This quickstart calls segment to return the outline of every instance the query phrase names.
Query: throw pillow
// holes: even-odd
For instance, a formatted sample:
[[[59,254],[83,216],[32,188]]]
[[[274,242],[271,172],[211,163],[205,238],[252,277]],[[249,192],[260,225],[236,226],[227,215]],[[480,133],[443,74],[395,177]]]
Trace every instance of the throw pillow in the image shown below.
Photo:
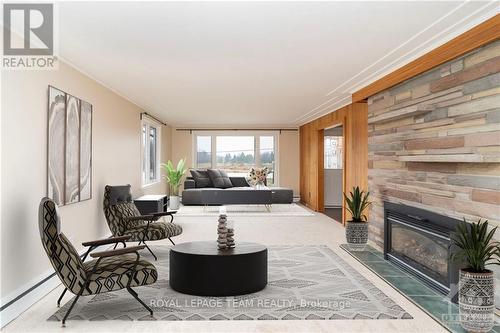
[[[226,189],[224,188],[229,188],[233,187],[233,186],[230,179],[225,171],[216,169],[208,169],[207,171],[210,178],[214,186],[214,187],[219,188]]]
[[[235,187],[248,187],[250,186],[247,181],[246,178],[247,177],[230,177],[231,182],[234,188]]]
[[[269,172],[269,170],[266,166],[262,168],[252,168],[249,173],[248,177],[246,178],[249,185],[255,187],[259,185],[261,186],[265,186],[267,181],[267,176]]]
[[[195,182],[195,187],[198,188],[213,187],[213,185],[208,173],[206,170],[190,170],[190,172]]]

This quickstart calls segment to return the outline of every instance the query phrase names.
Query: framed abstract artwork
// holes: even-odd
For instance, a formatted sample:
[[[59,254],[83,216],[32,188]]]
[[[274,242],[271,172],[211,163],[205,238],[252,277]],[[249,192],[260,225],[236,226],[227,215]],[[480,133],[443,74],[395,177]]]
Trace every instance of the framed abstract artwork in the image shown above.
[[[65,205],[91,199],[92,195],[92,118],[93,108],[91,104],[52,86],[49,86],[48,97],[48,134],[47,195],[59,205]]]

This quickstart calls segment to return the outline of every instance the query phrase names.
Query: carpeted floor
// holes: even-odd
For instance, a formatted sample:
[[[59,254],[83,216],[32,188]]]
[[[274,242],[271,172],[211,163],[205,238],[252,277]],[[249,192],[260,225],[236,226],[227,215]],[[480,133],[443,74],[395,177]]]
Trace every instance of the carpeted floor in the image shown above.
[[[294,203],[290,204],[274,204],[270,206],[269,212],[264,205],[225,205],[227,212],[235,217],[240,216],[257,216],[261,217],[284,216],[314,216],[314,214],[306,209]],[[219,210],[221,206],[181,206],[176,215],[177,216],[219,216]]]
[[[168,282],[168,258],[169,246],[152,246],[159,259],[155,264],[159,272],[159,280],[153,285],[135,288],[139,295],[155,312],[152,318],[142,306],[125,291],[112,292],[94,296],[83,297],[79,300],[70,316],[70,320],[236,320],[324,320],[347,319],[409,319],[413,317],[326,246],[274,246],[269,248],[268,261],[269,271],[267,288],[257,293],[234,297],[199,297],[177,293],[170,288]],[[47,320],[61,320],[70,304],[70,300]],[[150,258],[149,254],[143,251],[144,257]]]

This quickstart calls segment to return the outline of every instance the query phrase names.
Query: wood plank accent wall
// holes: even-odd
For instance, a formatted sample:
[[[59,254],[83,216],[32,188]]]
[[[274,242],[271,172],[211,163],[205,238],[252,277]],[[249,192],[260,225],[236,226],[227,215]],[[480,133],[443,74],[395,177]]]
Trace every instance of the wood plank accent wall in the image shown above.
[[[469,220],[488,219],[492,225],[500,227],[500,41],[496,41],[462,56],[369,98],[368,102],[369,144],[369,187],[373,202],[370,213],[370,241],[378,247],[383,247],[384,201],[396,202],[425,209],[460,219],[464,217]]]
[[[352,94],[352,101],[357,102],[365,100],[369,97],[404,81],[438,66],[446,62],[461,56],[477,48],[490,43],[500,38],[500,14],[497,15],[435,49],[417,59],[363,88]]]
[[[367,185],[368,159],[368,136],[367,103],[353,103],[304,125],[300,127],[300,189],[301,201],[313,210],[324,211],[324,170],[323,159],[324,129],[337,125],[343,125],[344,131],[344,179],[343,190],[351,188],[356,185],[366,189]]]

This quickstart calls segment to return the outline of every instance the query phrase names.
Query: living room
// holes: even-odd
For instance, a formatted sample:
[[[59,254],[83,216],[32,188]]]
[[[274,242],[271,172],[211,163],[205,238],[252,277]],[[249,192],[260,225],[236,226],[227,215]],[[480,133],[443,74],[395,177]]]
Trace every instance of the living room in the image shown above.
[[[237,332],[499,332],[500,294],[498,287],[500,255],[500,137],[500,20],[497,1],[366,2],[63,2],[2,3],[3,31],[1,85],[1,255],[0,314],[2,332],[104,331]]]

